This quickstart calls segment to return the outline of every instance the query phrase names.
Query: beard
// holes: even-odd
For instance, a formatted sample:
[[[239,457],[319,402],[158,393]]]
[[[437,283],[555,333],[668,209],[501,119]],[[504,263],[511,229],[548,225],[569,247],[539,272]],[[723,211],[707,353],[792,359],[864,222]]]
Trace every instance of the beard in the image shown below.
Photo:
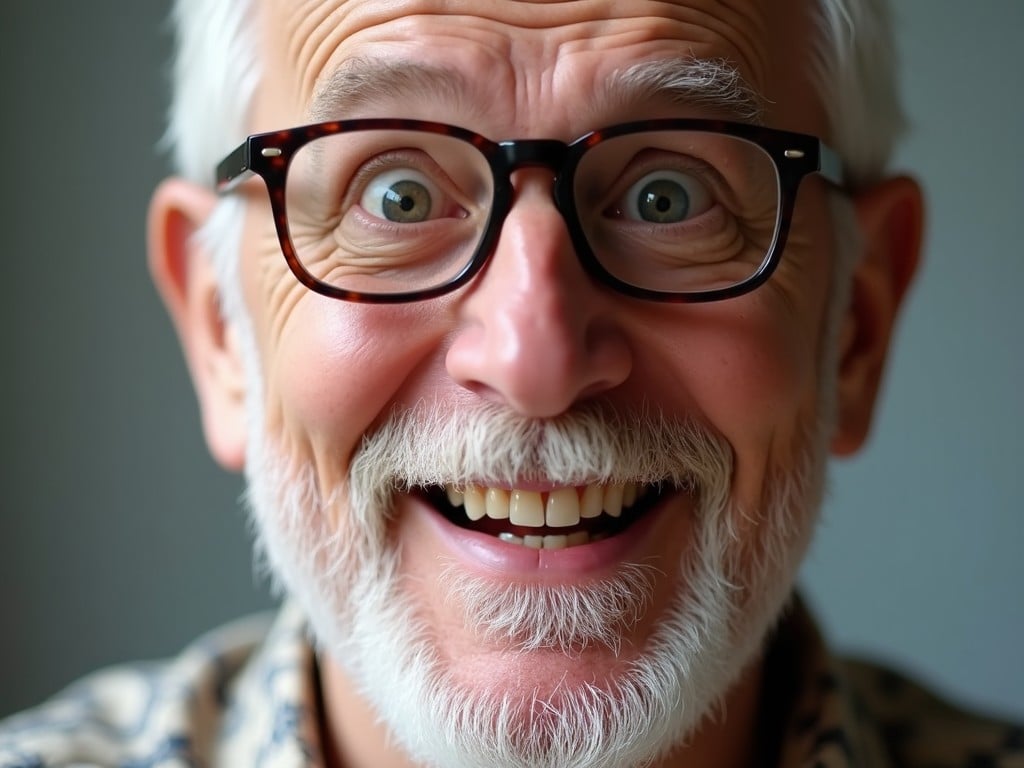
[[[759,509],[744,509],[730,501],[732,458],[728,443],[705,428],[642,411],[626,415],[595,404],[545,421],[525,419],[494,406],[448,412],[438,405],[396,412],[365,438],[353,457],[346,480],[336,488],[322,489],[312,467],[293,465],[264,433],[260,398],[254,397],[247,466],[248,498],[260,548],[283,589],[304,608],[319,647],[343,668],[402,748],[417,762],[439,768],[479,766],[549,768],[619,768],[644,765],[681,745],[713,710],[757,653],[785,603],[810,536],[823,485],[822,424],[803,430],[793,464],[769,474]],[[465,627],[480,640],[528,658],[534,652],[562,653],[568,670],[584,649],[599,645],[618,655],[623,637],[649,609],[656,579],[671,578],[680,586],[639,649],[604,680],[556,686],[524,696],[500,684],[467,686],[441,657],[437,632],[404,589],[400,553],[388,531],[396,495],[420,487],[482,479],[512,487],[526,477],[562,484],[633,481],[665,485],[694,497],[695,533],[672,574],[660,574],[644,563],[626,563],[604,580],[582,585],[500,584],[450,564],[439,568],[438,581],[448,602],[459,607]]]

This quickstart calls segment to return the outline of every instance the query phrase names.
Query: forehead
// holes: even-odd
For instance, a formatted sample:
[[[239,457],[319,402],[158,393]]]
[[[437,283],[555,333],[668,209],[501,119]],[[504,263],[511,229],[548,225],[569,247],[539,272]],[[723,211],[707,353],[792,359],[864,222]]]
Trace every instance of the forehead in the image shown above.
[[[264,0],[258,14],[265,73],[257,99],[253,130],[273,130],[289,124],[362,116],[418,117],[465,124],[495,137],[566,134],[565,139],[600,126],[604,112],[636,109],[621,74],[641,64],[703,61],[724,64],[762,109],[764,122],[779,127],[820,133],[820,117],[809,79],[811,39],[807,0],[680,0],[676,2],[581,0],[562,2],[511,0],[325,0]],[[743,115],[721,114],[735,120]]]

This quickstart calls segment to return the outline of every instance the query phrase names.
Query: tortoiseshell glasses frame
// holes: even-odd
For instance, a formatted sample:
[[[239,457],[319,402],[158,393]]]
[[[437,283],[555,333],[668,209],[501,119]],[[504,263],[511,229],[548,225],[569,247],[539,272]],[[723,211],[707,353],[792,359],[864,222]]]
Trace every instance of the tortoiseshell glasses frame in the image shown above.
[[[494,141],[460,127],[421,120],[376,118],[326,122],[249,136],[216,167],[217,190],[225,195],[255,173],[265,181],[281,249],[291,271],[302,284],[321,295],[352,302],[394,303],[418,301],[439,296],[466,284],[481,270],[491,256],[513,200],[512,172],[522,167],[541,166],[553,170],[553,200],[564,221],[581,265],[594,280],[630,297],[663,302],[701,302],[727,299],[752,291],[769,279],[780,261],[790,228],[798,189],[804,177],[818,172],[835,185],[841,185],[841,165],[837,154],[815,136],[727,121],[700,119],[664,119],[630,122],[596,130],[568,143],[549,139],[533,139]],[[367,131],[403,131],[450,137],[473,147],[486,161],[494,181],[486,220],[473,253],[453,275],[423,289],[381,293],[351,290],[317,279],[298,256],[290,233],[286,204],[288,173],[295,155],[307,144],[323,137]],[[574,186],[575,173],[586,154],[609,140],[641,132],[698,132],[742,139],[760,148],[773,162],[779,187],[774,232],[768,239],[767,252],[751,274],[732,285],[698,290],[664,290],[630,284],[608,270],[596,256],[580,220]]]

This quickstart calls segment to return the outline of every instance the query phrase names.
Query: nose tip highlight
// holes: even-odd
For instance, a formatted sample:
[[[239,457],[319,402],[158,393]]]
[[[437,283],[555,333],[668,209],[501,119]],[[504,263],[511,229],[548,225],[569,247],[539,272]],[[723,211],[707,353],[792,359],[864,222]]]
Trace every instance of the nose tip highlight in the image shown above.
[[[571,333],[571,320],[535,307],[523,308],[519,318],[510,318],[501,329],[476,328],[475,333],[459,338],[449,351],[448,367],[451,374],[464,387],[489,400],[504,404],[521,415],[536,418],[550,418],[568,411],[574,404],[620,385],[627,377],[631,366],[627,346],[621,338],[609,331]]]

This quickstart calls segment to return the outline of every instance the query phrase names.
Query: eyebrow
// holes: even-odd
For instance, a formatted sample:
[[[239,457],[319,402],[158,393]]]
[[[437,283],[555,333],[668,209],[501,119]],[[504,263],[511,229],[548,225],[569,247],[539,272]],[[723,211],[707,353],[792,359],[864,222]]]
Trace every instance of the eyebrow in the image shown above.
[[[639,62],[624,69],[614,71],[587,99],[592,112],[631,111],[649,104],[665,104],[737,121],[762,124],[765,102],[747,83],[737,68],[723,59],[680,58]],[[462,73],[454,69],[416,62],[354,58],[346,61],[329,75],[315,90],[309,112],[311,119],[316,122],[340,119],[366,105],[426,98],[448,104],[471,117],[484,114],[486,106],[472,99],[473,89]]]
[[[623,70],[616,70],[608,80],[603,83],[595,97],[618,107],[639,107],[646,103],[665,103],[691,109],[697,109],[717,116],[760,125],[764,122],[765,102],[747,82],[736,67],[724,59],[703,59],[688,57],[639,62]]]
[[[344,118],[347,113],[368,105],[389,101],[398,102],[413,98],[422,99],[426,96],[433,100],[463,105],[468,85],[460,73],[451,69],[409,61],[385,61],[363,58],[353,58],[346,61],[333,72],[316,88],[310,107],[310,115],[316,122]]]

